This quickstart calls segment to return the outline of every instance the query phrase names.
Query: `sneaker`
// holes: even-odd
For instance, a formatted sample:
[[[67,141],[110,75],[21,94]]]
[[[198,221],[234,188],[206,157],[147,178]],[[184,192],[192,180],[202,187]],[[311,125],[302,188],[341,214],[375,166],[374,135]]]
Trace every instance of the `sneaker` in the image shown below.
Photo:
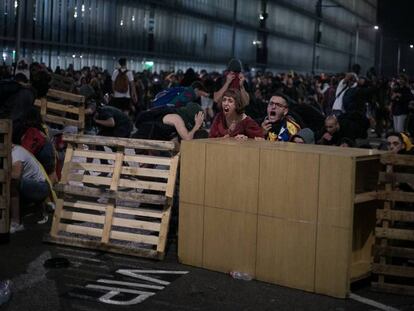
[[[23,224],[19,224],[14,222],[12,222],[10,226],[10,234],[13,234],[17,232],[22,231],[24,230],[24,226]]]
[[[11,293],[11,282],[10,280],[6,280],[4,281],[0,281],[0,305],[4,304],[5,303],[10,299]]]

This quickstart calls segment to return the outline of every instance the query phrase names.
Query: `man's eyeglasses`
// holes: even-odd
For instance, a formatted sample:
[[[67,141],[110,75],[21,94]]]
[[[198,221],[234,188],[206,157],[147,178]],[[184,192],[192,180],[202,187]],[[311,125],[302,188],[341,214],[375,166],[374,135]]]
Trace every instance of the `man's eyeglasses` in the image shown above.
[[[272,102],[272,101],[267,105],[271,106],[275,106],[281,108],[288,108],[288,105],[282,103],[276,102]]]

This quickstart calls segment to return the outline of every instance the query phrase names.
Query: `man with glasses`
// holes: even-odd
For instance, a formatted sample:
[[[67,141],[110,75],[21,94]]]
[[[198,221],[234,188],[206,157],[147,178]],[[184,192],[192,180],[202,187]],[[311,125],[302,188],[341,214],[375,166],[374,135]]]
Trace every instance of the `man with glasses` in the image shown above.
[[[268,104],[267,109],[267,116],[261,124],[266,140],[273,141],[289,141],[292,136],[298,133],[300,126],[288,115],[289,111],[289,98],[283,94],[277,93],[272,96]]]

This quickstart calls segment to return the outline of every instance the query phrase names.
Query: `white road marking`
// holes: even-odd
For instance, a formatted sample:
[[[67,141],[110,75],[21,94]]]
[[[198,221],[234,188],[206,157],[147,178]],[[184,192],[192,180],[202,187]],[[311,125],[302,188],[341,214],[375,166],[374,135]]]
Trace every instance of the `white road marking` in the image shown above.
[[[351,293],[349,296],[349,298],[359,302],[365,304],[372,306],[381,310],[388,311],[400,311],[400,310],[390,306],[388,306],[378,302],[364,297]]]

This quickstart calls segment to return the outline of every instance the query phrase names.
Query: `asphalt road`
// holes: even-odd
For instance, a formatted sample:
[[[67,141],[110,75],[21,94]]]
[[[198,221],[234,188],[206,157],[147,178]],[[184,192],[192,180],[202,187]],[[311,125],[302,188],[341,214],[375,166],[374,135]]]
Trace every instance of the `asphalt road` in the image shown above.
[[[43,235],[49,231],[50,224],[38,225],[32,220],[26,220],[26,230],[11,235],[11,242],[0,246],[0,279],[7,278],[13,280],[13,297],[7,304],[0,306],[0,310],[20,311],[63,310],[149,310],[309,310],[333,310],[337,311],[352,310],[414,310],[414,297],[394,295],[372,292],[368,281],[357,284],[352,290],[358,299],[369,299],[381,304],[374,306],[351,299],[337,299],[256,281],[248,281],[234,280],[228,275],[183,265],[177,263],[176,248],[174,244],[169,246],[166,259],[161,262],[100,252],[96,251],[42,243]],[[70,267],[58,269],[48,269],[43,266],[45,260],[56,256],[67,258],[70,262]]]

